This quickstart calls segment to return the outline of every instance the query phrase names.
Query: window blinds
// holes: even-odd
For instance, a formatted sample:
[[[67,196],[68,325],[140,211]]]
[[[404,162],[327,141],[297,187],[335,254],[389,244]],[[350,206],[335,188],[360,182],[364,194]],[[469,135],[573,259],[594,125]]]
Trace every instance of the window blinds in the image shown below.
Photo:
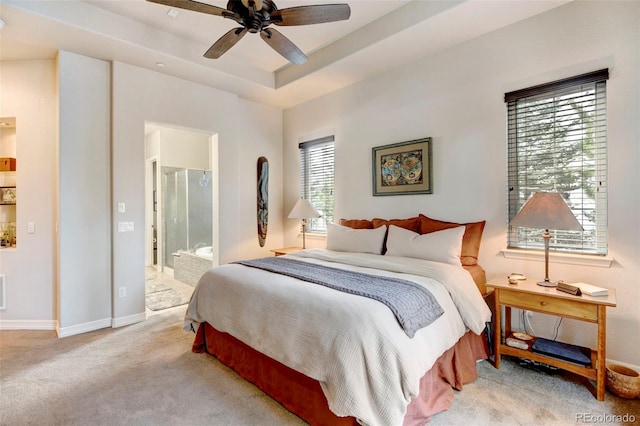
[[[508,150],[508,216],[509,222],[533,193],[538,191],[557,192],[561,194],[585,231],[551,231],[550,250],[595,254],[607,254],[607,153],[606,82],[609,73],[607,69],[505,94],[507,104]],[[531,249],[542,249],[544,245],[541,235],[544,230],[508,227],[508,247]]]
[[[327,224],[334,222],[334,136],[330,136],[305,142],[299,144],[300,160],[300,172],[301,194],[303,198],[308,199],[321,214],[321,218],[315,218],[307,220],[307,232],[326,233]]]

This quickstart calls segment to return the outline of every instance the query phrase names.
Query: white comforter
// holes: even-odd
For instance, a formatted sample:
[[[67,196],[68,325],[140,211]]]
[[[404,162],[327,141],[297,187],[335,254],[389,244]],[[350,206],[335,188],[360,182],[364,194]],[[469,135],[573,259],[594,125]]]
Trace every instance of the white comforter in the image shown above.
[[[189,331],[198,327],[199,323],[207,322],[220,331],[227,332],[262,353],[320,382],[330,408],[337,416],[354,416],[365,425],[401,425],[409,402],[419,393],[419,381],[441,354],[454,345],[468,329],[480,334],[491,314],[469,273],[460,266],[409,258],[337,252],[320,249],[309,249],[288,255],[297,259],[340,268],[411,280],[427,287],[437,299],[445,313],[429,326],[419,330],[413,339],[407,336],[388,307],[381,303],[364,297],[348,294],[285,276],[237,264],[219,266],[204,274],[196,288],[186,313],[184,329]]]

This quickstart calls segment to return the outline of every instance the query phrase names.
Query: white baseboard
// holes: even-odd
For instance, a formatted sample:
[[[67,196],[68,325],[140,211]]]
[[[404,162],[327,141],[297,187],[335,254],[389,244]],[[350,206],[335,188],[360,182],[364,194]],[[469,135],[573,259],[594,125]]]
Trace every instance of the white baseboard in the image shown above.
[[[57,330],[57,321],[53,320],[0,320],[0,330]]]
[[[75,325],[67,327],[57,328],[57,333],[59,338],[61,338],[84,333],[104,328],[108,328],[111,327],[111,318],[103,318],[103,319]]]
[[[146,321],[146,312],[116,318],[113,317],[111,327],[116,328],[128,325],[139,322]]]
[[[54,330],[60,338],[111,327],[116,328],[144,321],[146,320],[146,313],[142,312],[137,314],[116,318],[106,318],[99,320],[67,327],[59,328],[57,320],[0,320],[0,330]]]

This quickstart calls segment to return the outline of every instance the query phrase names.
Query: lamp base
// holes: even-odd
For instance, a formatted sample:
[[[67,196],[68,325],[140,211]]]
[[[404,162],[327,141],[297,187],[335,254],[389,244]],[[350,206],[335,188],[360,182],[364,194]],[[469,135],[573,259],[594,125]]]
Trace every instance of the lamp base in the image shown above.
[[[545,279],[545,280],[537,282],[537,285],[545,287],[557,287],[557,282],[553,282],[547,279]]]

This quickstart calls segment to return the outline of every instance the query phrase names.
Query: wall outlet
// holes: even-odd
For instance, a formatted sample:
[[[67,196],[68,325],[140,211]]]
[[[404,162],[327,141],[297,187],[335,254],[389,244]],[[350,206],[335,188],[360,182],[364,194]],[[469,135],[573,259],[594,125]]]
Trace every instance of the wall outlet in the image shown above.
[[[121,287],[119,288],[119,292],[118,294],[120,298],[126,297],[126,287]]]
[[[525,314],[528,319],[531,319],[533,316],[533,312],[531,311],[525,311]]]

